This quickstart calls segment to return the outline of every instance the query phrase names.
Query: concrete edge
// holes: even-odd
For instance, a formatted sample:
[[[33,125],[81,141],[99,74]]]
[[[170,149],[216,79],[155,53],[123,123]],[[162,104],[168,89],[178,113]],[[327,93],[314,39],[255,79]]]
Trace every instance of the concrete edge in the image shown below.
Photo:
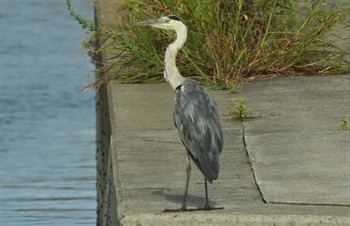
[[[301,226],[305,225],[309,226],[318,225],[350,225],[350,217],[319,216],[309,215],[295,217],[295,215],[237,215],[209,214],[205,213],[195,214],[190,214],[183,213],[179,214],[130,214],[121,218],[120,223],[123,225],[146,225],[161,226],[165,225],[202,226],[210,225],[231,226],[239,226],[244,225],[249,226],[253,226],[260,225],[258,226],[283,225],[296,225]]]

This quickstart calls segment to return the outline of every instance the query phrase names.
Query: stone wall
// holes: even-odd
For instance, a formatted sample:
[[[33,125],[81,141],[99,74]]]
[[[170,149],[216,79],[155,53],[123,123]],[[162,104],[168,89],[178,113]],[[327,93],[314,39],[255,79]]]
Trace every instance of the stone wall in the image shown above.
[[[118,220],[117,213],[117,199],[114,178],[113,167],[111,159],[110,144],[111,136],[112,132],[109,111],[109,104],[107,90],[107,86],[103,85],[96,93],[96,147],[97,179],[96,183],[97,195],[97,226],[113,225],[117,225]],[[108,28],[114,20],[115,13],[113,13],[113,9],[115,9],[119,0],[95,0],[94,4],[96,24],[101,27]],[[97,69],[101,69],[104,64],[108,63],[108,56],[104,53],[99,53],[95,63]],[[98,78],[105,75],[104,73],[99,73],[95,76]],[[97,46],[101,45],[101,40],[98,40]]]

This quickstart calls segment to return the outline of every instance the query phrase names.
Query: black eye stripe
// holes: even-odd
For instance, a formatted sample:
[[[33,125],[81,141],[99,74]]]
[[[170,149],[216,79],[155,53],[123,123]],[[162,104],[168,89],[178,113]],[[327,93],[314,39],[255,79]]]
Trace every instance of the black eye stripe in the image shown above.
[[[180,21],[179,17],[178,17],[175,15],[168,15],[170,16],[166,16],[170,19]]]

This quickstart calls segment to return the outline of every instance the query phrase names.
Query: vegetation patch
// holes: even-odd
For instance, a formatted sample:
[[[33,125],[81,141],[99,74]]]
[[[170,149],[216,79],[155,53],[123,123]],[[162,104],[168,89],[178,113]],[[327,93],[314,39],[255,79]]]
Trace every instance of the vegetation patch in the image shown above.
[[[338,130],[344,131],[349,130],[349,119],[347,118],[345,118],[341,120],[339,124]]]
[[[245,99],[242,97],[238,97],[236,100],[232,110],[230,113],[231,117],[234,119],[241,121],[249,120],[258,119],[263,117],[261,111],[259,114],[255,114],[254,115],[253,110],[248,109]]]
[[[163,80],[163,63],[166,46],[175,39],[175,33],[154,29],[141,29],[133,25],[135,22],[171,14],[177,14],[188,27],[189,32],[187,41],[183,49],[179,53],[177,60],[178,67],[183,76],[194,79],[210,86],[217,86],[223,89],[234,89],[240,83],[248,78],[259,78],[269,76],[318,75],[346,73],[350,72],[350,65],[349,58],[350,48],[339,48],[337,43],[346,41],[349,47],[349,37],[335,35],[331,32],[349,30],[347,15],[350,9],[342,2],[338,3],[322,0],[224,0],[142,0],[124,0],[116,11],[120,18],[109,28],[101,28],[75,13],[71,5],[70,0],[66,0],[72,16],[80,23],[91,31],[93,39],[99,38],[99,45],[89,49],[92,55],[100,51],[107,52],[112,60],[101,68],[109,75],[98,79],[90,87],[97,88],[111,79],[119,79],[125,82],[139,82],[148,83]],[[94,44],[97,42],[93,41],[86,43]]]

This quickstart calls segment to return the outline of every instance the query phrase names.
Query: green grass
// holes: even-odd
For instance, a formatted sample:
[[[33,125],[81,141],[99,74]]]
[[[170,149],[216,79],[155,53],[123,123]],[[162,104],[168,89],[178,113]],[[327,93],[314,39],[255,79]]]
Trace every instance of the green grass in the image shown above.
[[[259,114],[254,114],[252,110],[248,108],[245,99],[242,97],[238,97],[235,102],[233,106],[233,108],[230,114],[233,119],[238,120],[242,122],[248,120],[261,119],[263,116],[261,111]]]
[[[233,118],[239,120],[239,121],[243,121],[247,119],[248,117],[248,109],[246,105],[245,101],[243,97],[239,97],[237,100],[237,101],[234,106],[233,111],[231,113]]]
[[[338,130],[344,131],[349,130],[349,119],[347,118],[345,118],[341,120],[339,124]]]
[[[66,5],[69,12],[71,16],[75,18],[75,19],[82,27],[82,29],[88,29],[90,32],[95,31],[95,24],[93,19],[89,19],[75,12],[75,11],[72,5],[71,0],[66,0]]]
[[[109,72],[110,77],[102,78],[90,86],[97,87],[111,79],[120,79],[127,82],[141,82],[148,83],[163,80],[163,62],[166,46],[174,40],[176,34],[172,32],[149,28],[132,26],[134,22],[171,14],[177,14],[188,27],[189,31],[187,43],[179,53],[177,60],[178,67],[183,76],[195,79],[210,86],[217,86],[221,89],[236,89],[236,85],[248,78],[256,78],[269,76],[292,75],[319,75],[350,72],[349,49],[340,49],[334,44],[343,38],[331,35],[332,28],[337,25],[342,29],[349,29],[343,25],[346,21],[346,16],[350,9],[341,4],[327,5],[325,0],[255,0],[162,0],[124,0],[118,12],[122,21],[118,21],[109,29],[100,29],[96,31],[101,39],[105,40],[105,44],[101,44],[97,50],[114,53],[118,67],[111,65],[105,66],[105,70]],[[81,18],[71,10],[71,14],[82,24],[91,29],[91,23]],[[333,38],[324,39],[325,36]],[[115,70],[109,68],[120,68]]]

